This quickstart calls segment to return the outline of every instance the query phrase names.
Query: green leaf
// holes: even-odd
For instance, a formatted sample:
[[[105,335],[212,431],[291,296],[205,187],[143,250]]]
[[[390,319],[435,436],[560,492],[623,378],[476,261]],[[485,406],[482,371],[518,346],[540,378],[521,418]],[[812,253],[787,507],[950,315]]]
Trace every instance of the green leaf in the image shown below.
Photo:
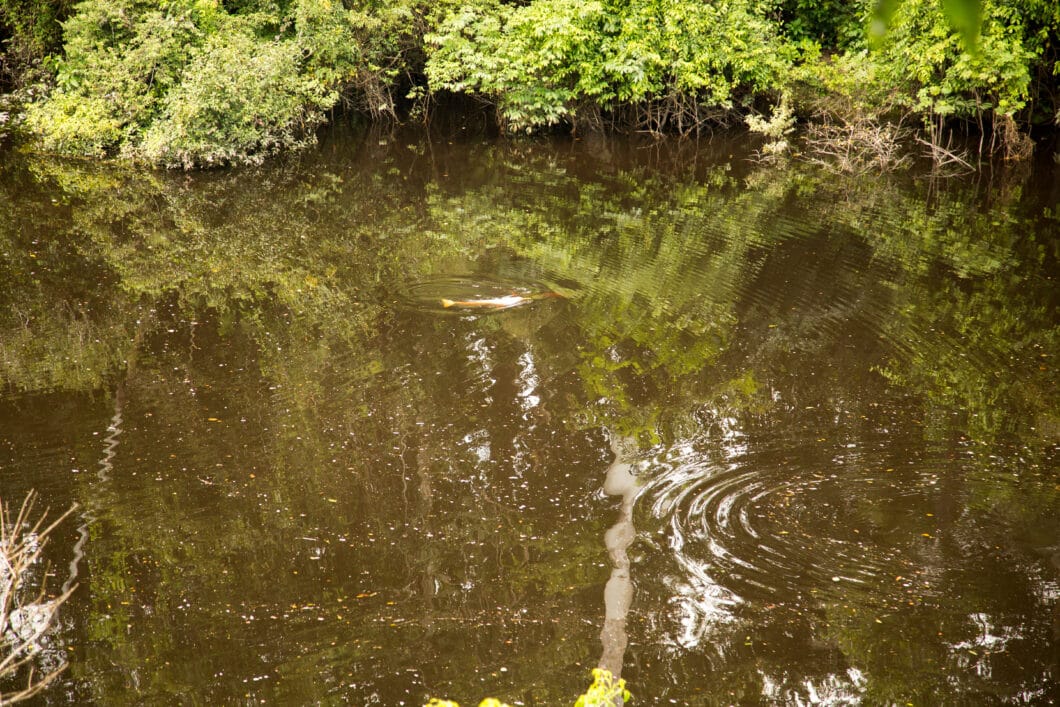
[[[870,42],[877,47],[886,34],[894,15],[898,8],[901,0],[877,0],[873,8],[870,20],[869,31]]]
[[[982,0],[943,0],[943,10],[951,27],[960,35],[966,51],[973,54],[978,54],[980,33],[983,14]]]

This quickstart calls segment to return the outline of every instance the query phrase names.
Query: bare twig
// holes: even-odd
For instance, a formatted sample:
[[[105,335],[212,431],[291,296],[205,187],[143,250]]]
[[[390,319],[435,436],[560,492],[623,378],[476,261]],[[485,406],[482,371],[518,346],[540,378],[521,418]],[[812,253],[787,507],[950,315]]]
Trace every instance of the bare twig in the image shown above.
[[[859,174],[876,171],[881,173],[899,168],[909,162],[909,156],[903,153],[902,146],[910,132],[900,123],[883,122],[873,118],[832,120],[829,116],[819,116],[821,122],[811,123],[807,130],[806,143],[809,152],[815,156],[810,160],[837,172]]]
[[[53,599],[47,601],[44,578],[36,592],[27,597],[33,567],[38,563],[52,531],[75,510],[76,506],[70,508],[53,522],[45,525],[48,513],[47,509],[32,523],[37,495],[31,492],[22,503],[18,513],[12,521],[6,504],[0,499],[0,681],[6,682],[28,667],[25,686],[12,692],[0,694],[0,704],[11,704],[29,699],[47,687],[65,669],[64,665],[38,676],[31,663],[43,637],[54,621],[59,606],[65,602],[77,587],[73,586]]]
[[[960,165],[970,172],[976,170],[971,164],[953,151],[934,141],[925,140],[917,136],[916,141],[928,147],[932,158],[937,167],[942,168],[954,164]]]

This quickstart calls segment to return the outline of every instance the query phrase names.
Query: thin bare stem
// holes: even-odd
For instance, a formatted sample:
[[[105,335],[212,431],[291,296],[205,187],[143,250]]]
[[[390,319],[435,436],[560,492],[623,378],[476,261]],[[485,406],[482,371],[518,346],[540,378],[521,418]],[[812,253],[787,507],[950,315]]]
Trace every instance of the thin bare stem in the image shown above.
[[[0,694],[0,704],[11,704],[28,699],[40,693],[66,668],[65,664],[40,675],[34,669],[32,661],[43,637],[53,623],[59,608],[70,596],[77,587],[71,587],[54,599],[46,600],[46,580],[42,579],[36,593],[28,590],[33,566],[38,563],[52,531],[76,509],[74,505],[47,526],[48,508],[32,523],[37,495],[30,491],[12,522],[7,505],[0,498],[0,680],[7,681],[26,669],[25,686],[13,692]]]

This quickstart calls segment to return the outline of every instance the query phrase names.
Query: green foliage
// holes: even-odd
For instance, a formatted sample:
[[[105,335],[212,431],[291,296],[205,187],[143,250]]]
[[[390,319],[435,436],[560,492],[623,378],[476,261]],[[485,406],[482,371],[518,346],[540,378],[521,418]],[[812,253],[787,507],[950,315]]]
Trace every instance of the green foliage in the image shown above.
[[[837,114],[851,121],[865,118],[878,119],[891,110],[899,98],[896,91],[880,78],[881,66],[864,52],[850,52],[826,58],[818,54],[807,54],[804,62],[793,75],[795,86],[793,90],[796,102],[803,112],[813,112],[819,114]]]
[[[1056,107],[1056,37],[1060,35],[1060,10],[1056,4],[1038,0],[984,1],[973,47],[968,36],[955,30],[952,11],[932,0],[903,0],[887,11],[887,31],[851,44],[843,54],[807,51],[794,74],[791,89],[798,111],[820,119],[823,133],[848,141],[845,146],[827,148],[831,153],[857,151],[895,163],[893,145],[902,127],[881,128],[888,120],[899,127],[911,116],[929,128],[932,143],[941,142],[948,123],[959,121],[974,123],[981,132],[993,131],[1009,156],[1030,151],[1015,121],[1025,124],[1053,118]]]
[[[189,64],[185,80],[166,95],[161,114],[145,131],[141,144],[127,147],[127,152],[155,164],[189,167],[260,161],[263,157],[286,148],[300,147],[313,139],[312,131],[323,119],[323,113],[337,98],[318,81],[300,73],[302,48],[293,40],[260,41],[243,32],[222,32],[213,36]]]
[[[0,57],[0,79],[10,78],[17,84],[21,73],[28,70],[30,66],[60,48],[62,35],[61,23],[67,18],[74,4],[74,0],[0,0],[0,45],[3,53]],[[10,74],[5,78],[4,73]]]
[[[977,53],[966,52],[959,36],[953,32],[943,12],[931,0],[905,0],[897,11],[893,26],[883,41],[874,60],[878,62],[885,82],[902,90],[913,110],[929,117],[937,116],[975,117],[987,113],[1010,115],[1022,109],[1028,100],[1032,65],[1036,55],[1034,43],[1028,41],[1024,14],[1011,6],[988,2]]]
[[[76,13],[65,26],[65,56],[57,62],[57,97],[101,99],[110,104],[113,116],[131,127],[141,127],[150,123],[160,108],[161,100],[171,88],[181,80],[185,66],[205,38],[200,26],[210,23],[215,12],[208,4],[186,0],[167,5],[164,10],[133,0],[120,0],[104,3],[91,0],[79,4]]]
[[[433,90],[443,89],[475,95],[497,102],[505,119],[516,129],[555,124],[568,115],[572,104],[579,95],[595,95],[606,101],[598,72],[578,71],[601,52],[599,24],[604,17],[601,3],[548,2],[547,12],[543,2],[517,8],[485,0],[476,5],[465,5],[445,18],[435,33],[425,38],[431,50],[426,69]]]
[[[974,52],[977,47],[983,14],[983,0],[942,0],[942,9],[951,28],[961,35],[966,50]],[[870,28],[872,40],[878,41],[885,36],[903,0],[878,0],[874,3]]]
[[[240,3],[231,11],[214,0],[176,0],[159,5],[139,0],[84,0],[65,27],[65,55],[54,63],[57,71],[53,93],[30,108],[27,125],[46,151],[68,154],[116,154],[153,164],[185,167],[254,162],[282,150],[299,148],[313,141],[314,130],[344,93],[376,114],[396,114],[390,90],[403,72],[407,73],[419,16],[415,0],[382,7],[370,2],[358,3],[352,10],[330,0],[296,0],[290,3]]]
[[[763,135],[770,140],[763,146],[762,151],[764,155],[770,156],[783,155],[789,148],[787,137],[794,131],[795,119],[789,96],[784,94],[780,102],[773,108],[771,116],[767,119],[754,115],[749,115],[746,119],[749,130]]]
[[[44,150],[67,154],[86,154],[113,153],[119,148],[129,154],[138,148],[142,132],[161,115],[166,95],[183,79],[185,70],[204,42],[205,34],[201,27],[212,25],[219,11],[213,3],[187,0],[167,4],[163,9],[133,0],[106,2],[88,0],[79,5],[76,13],[65,26],[65,56],[57,62],[56,88],[47,99],[29,107],[27,127],[38,136]],[[82,103],[89,105],[87,110],[79,109]]]
[[[401,0],[397,2],[382,3],[365,0],[345,4],[328,0],[302,0],[294,7],[293,16],[298,40],[306,55],[305,73],[332,87],[336,87],[355,105],[376,117],[397,118],[395,92],[402,83],[411,81],[411,75],[422,69],[422,42],[425,8],[432,7],[442,12],[449,2],[426,3],[422,0]]]
[[[430,52],[426,68],[432,89],[474,94],[497,104],[504,119],[516,129],[532,129],[578,118],[576,114],[583,103],[603,110],[668,101],[698,109],[728,109],[758,93],[775,89],[793,54],[778,38],[776,26],[765,18],[763,5],[749,0],[720,4],[642,0],[627,2],[543,0],[514,8],[494,0],[482,0],[449,13],[426,39]]]
[[[618,124],[654,132],[692,132],[735,113],[752,114],[788,95],[785,121],[810,115],[832,120],[847,107],[856,110],[840,120],[884,120],[914,114],[933,126],[952,118],[985,122],[1001,116],[1011,133],[1032,104],[1040,119],[1054,117],[1060,11],[1051,0],[901,0],[842,2],[835,0],[739,0],[706,3],[695,0],[538,0],[516,3],[499,0],[400,0],[396,2],[313,0],[222,2],[215,0],[83,0],[64,24],[64,53],[45,62],[56,71],[52,93],[29,107],[26,125],[45,151],[79,155],[117,155],[154,164],[185,167],[258,162],[270,154],[307,145],[328,112],[341,101],[379,118],[397,119],[402,95],[424,109],[432,96],[446,91],[475,97],[495,106],[502,126],[528,131],[561,124],[589,129]],[[56,49],[56,39],[34,27],[58,27],[50,18],[71,11],[61,0],[37,7],[20,0],[0,0],[14,34],[9,47],[34,45],[36,54]],[[867,26],[887,27],[871,39]]]
[[[845,0],[784,0],[780,5],[781,21],[784,33],[795,41],[813,41],[824,47],[845,48],[859,44],[864,39],[864,3]]]
[[[60,93],[44,104],[34,106],[28,111],[26,125],[29,130],[39,133],[42,147],[48,152],[94,156],[102,156],[121,139],[123,128],[122,122],[114,115],[113,106],[101,97],[86,97]]]

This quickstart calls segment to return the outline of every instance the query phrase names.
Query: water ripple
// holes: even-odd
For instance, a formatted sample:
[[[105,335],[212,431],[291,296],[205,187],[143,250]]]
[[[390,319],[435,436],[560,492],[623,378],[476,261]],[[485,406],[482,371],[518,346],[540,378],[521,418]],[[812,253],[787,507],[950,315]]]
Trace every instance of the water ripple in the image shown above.
[[[415,310],[437,313],[446,313],[467,316],[469,311],[477,315],[503,311],[519,304],[553,297],[564,298],[546,284],[530,280],[525,281],[486,275],[462,276],[440,276],[407,284],[399,295],[405,307]],[[494,306],[475,306],[485,302],[497,301]]]
[[[905,496],[926,494],[935,484],[927,470],[900,477],[892,470],[873,469],[848,463],[832,469],[810,463],[787,464],[770,453],[751,452],[718,464],[691,444],[674,455],[654,461],[652,477],[642,492],[652,515],[668,523],[672,547],[683,570],[711,576],[730,593],[724,603],[734,605],[745,599],[782,603],[823,587],[871,585],[877,580],[902,573],[907,561],[901,550],[910,529],[901,521],[882,521],[872,515],[879,504]]]

